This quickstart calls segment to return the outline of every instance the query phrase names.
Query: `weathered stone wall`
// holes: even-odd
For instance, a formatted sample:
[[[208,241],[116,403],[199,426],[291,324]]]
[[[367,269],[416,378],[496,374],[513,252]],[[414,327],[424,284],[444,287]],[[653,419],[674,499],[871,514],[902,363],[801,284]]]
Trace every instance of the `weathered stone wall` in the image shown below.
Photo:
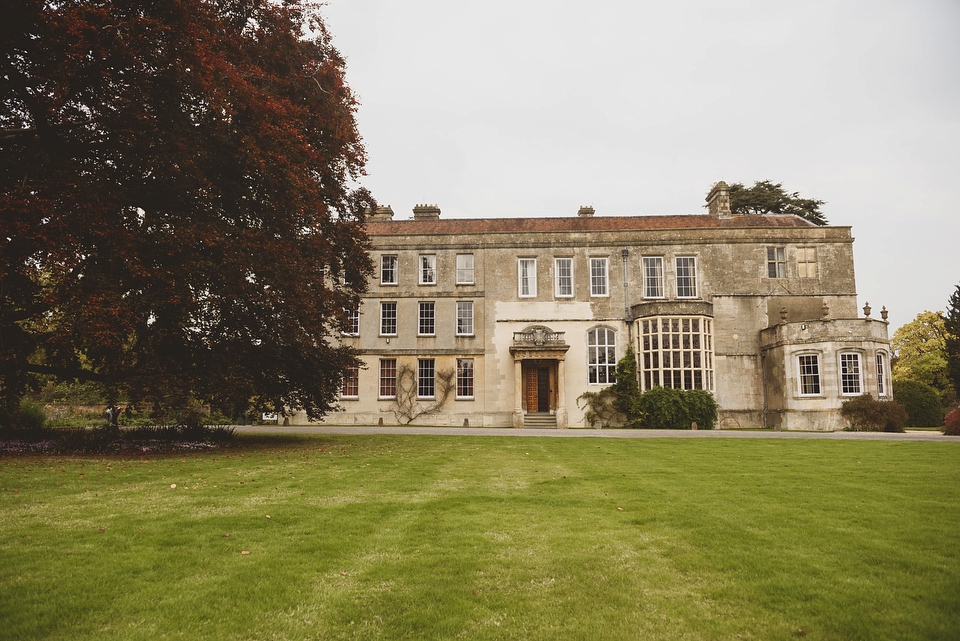
[[[764,329],[761,333],[761,346],[766,364],[766,378],[768,405],[768,422],[771,427],[795,430],[837,430],[848,426],[840,414],[841,403],[859,394],[843,394],[841,387],[840,354],[855,353],[860,355],[862,392],[879,396],[877,363],[877,355],[882,354],[884,358],[885,397],[891,397],[890,376],[890,349],[887,322],[865,318],[849,318],[806,321],[784,323]],[[820,371],[821,394],[803,396],[800,391],[798,357],[804,354],[817,355]]]
[[[457,357],[475,359],[474,399],[450,399],[440,411],[418,419],[416,424],[509,426],[516,422],[518,380],[512,347],[514,334],[535,323],[563,333],[567,344],[561,386],[569,427],[584,427],[583,411],[575,401],[584,391],[601,389],[587,382],[587,332],[599,326],[615,330],[617,358],[624,355],[630,333],[636,340],[638,331],[624,320],[626,306],[633,316],[696,314],[713,318],[715,394],[722,409],[721,425],[747,427],[763,426],[765,403],[768,425],[794,429],[798,425],[828,425],[839,401],[816,406],[791,398],[796,373],[787,366],[794,354],[779,332],[799,321],[817,321],[827,307],[829,319],[857,317],[851,233],[847,227],[810,227],[799,225],[740,226],[734,217],[726,227],[656,228],[649,218],[610,222],[588,216],[577,219],[575,227],[558,232],[556,218],[530,222],[528,233],[498,233],[491,221],[423,221],[377,222],[372,255],[377,270],[361,309],[359,336],[342,339],[360,350],[368,367],[360,372],[360,398],[342,401],[345,412],[332,415],[327,421],[365,424],[396,423],[391,400],[378,398],[379,358],[395,358],[415,365],[418,357],[435,357],[437,370],[455,367]],[[642,256],[663,256],[664,298],[643,299]],[[676,289],[676,256],[694,256],[697,262],[697,298],[678,299]],[[537,260],[536,297],[520,297],[518,290],[518,261],[521,257]],[[573,258],[573,297],[556,297],[554,258]],[[590,296],[589,258],[607,258],[607,296]],[[456,301],[474,301],[474,335],[456,336]],[[436,335],[417,336],[419,301],[436,302]],[[381,301],[397,302],[398,328],[395,337],[379,335]],[[421,285],[417,279],[419,254],[436,255],[437,284]],[[784,247],[786,272],[783,278],[768,277],[767,247]],[[456,285],[456,254],[474,255],[474,283]],[[399,280],[397,285],[380,284],[380,256],[397,255]],[[863,344],[864,355],[888,348],[885,324],[878,322]],[[797,259],[800,248],[815,248],[817,276],[803,279],[798,271]],[[818,340],[827,345],[851,345],[835,323]],[[628,249],[626,290],[621,251]],[[787,326],[780,324],[785,309]]]

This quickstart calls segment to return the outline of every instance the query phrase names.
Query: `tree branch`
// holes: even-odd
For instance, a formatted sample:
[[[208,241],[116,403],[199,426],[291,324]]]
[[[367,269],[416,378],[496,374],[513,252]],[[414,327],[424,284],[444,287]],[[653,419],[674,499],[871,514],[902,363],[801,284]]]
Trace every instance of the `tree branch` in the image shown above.
[[[27,364],[24,369],[28,372],[36,374],[43,374],[52,375],[62,379],[79,379],[100,382],[107,382],[106,377],[93,371],[76,368],[62,367],[45,365]]]

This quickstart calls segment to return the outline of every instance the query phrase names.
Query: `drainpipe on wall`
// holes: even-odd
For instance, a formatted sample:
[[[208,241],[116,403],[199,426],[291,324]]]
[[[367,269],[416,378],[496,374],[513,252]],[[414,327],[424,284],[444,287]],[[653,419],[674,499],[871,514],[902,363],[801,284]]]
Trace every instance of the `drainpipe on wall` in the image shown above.
[[[633,319],[630,305],[629,292],[628,265],[629,250],[626,248],[621,248],[621,254],[623,266],[624,302],[624,321],[627,327],[628,336],[627,345],[633,348],[632,337],[632,329]],[[640,381],[640,368],[636,367],[636,382],[639,389]]]
[[[763,397],[762,426],[765,430],[767,427],[767,415],[768,407],[767,394],[766,377],[765,360],[766,352],[761,350],[761,373]]]
[[[628,331],[628,340],[627,344],[632,346],[632,326],[633,320],[629,300],[628,262],[629,252],[628,248],[622,248],[621,253],[623,268],[624,302],[624,322],[626,323]]]

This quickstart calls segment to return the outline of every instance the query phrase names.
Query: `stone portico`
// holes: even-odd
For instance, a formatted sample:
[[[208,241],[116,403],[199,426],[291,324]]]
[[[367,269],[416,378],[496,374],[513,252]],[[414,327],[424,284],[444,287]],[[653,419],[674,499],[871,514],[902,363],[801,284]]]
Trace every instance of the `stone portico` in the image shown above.
[[[565,361],[566,354],[570,347],[565,341],[562,332],[556,332],[543,325],[536,325],[515,333],[510,350],[514,360],[514,396],[513,427],[523,428],[529,420],[528,416],[532,414],[547,414],[553,416],[553,420],[541,421],[539,425],[554,423],[557,428],[568,428],[568,417],[564,382],[566,378]]]

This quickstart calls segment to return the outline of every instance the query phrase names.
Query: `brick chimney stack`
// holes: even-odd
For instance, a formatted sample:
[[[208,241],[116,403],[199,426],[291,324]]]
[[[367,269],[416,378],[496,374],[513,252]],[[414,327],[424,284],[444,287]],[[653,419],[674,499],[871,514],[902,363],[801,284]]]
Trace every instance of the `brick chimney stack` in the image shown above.
[[[577,215],[580,217],[593,217],[595,213],[594,206],[581,206],[578,211]]]

